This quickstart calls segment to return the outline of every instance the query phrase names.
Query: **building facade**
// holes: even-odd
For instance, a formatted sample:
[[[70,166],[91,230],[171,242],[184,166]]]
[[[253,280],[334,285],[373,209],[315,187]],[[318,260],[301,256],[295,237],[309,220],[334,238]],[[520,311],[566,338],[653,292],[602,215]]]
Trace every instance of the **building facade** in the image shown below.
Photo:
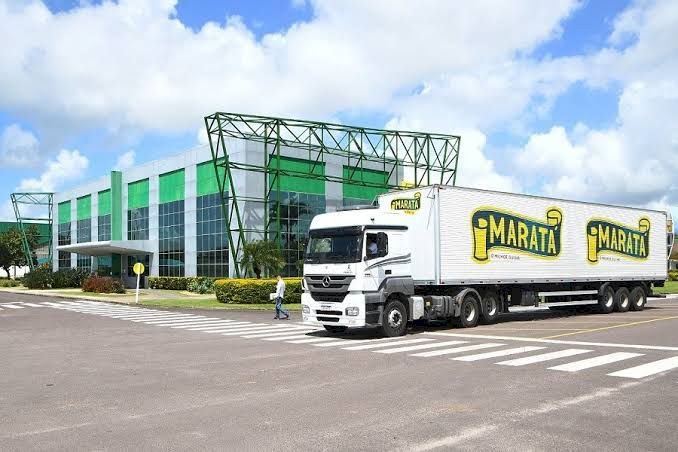
[[[105,275],[120,277],[130,284],[135,279],[131,269],[137,261],[146,265],[146,276],[192,276],[225,277],[233,276],[232,254],[229,249],[229,236],[240,231],[228,230],[225,216],[233,206],[226,193],[226,211],[224,212],[214,164],[209,147],[203,146],[178,155],[136,166],[124,171],[111,171],[110,175],[54,196],[53,269],[79,268]],[[260,201],[267,181],[262,172],[240,171],[231,174],[232,180],[227,185],[237,187],[243,222],[241,226],[248,241],[264,239],[264,218],[279,223],[279,241],[285,261],[284,274],[290,276],[298,275],[312,217],[316,214],[355,204],[369,204],[380,194],[386,191],[390,178],[403,177],[387,173],[375,165],[364,164],[360,169],[345,167],[343,158],[329,159],[320,165],[309,160],[308,155],[299,149],[283,148],[279,157],[269,158],[269,164],[298,174],[307,170],[317,176],[331,176],[345,180],[341,183],[308,177],[281,176],[269,201],[269,216],[265,215],[266,206]],[[235,139],[228,143],[230,159],[253,164],[265,160],[264,148],[261,143]],[[367,187],[351,180],[369,180],[373,187]],[[227,176],[223,168],[218,166],[222,180]],[[382,183],[384,188],[373,188]]]

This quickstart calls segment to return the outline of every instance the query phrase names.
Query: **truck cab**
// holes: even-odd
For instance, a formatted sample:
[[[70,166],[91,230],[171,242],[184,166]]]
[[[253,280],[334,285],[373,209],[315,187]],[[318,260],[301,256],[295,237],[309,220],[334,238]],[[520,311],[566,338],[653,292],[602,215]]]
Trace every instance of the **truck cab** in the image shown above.
[[[401,215],[386,212],[375,207],[318,215],[313,220],[304,262],[302,305],[304,323],[310,325],[322,325],[330,332],[341,332],[349,327],[382,326],[386,321],[391,331],[384,332],[389,336],[403,334],[408,320],[406,305],[408,295],[413,294],[414,288],[412,279],[409,229],[407,219]],[[386,320],[383,315],[385,303],[391,295],[400,302]]]

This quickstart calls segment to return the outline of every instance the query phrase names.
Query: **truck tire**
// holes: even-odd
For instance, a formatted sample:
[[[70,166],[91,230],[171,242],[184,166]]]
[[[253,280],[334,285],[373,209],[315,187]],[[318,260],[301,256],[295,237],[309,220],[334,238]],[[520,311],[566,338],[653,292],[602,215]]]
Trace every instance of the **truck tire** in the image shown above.
[[[389,337],[394,337],[406,335],[407,325],[407,312],[404,305],[400,300],[395,299],[387,302],[384,308],[382,316],[382,323],[381,330],[384,336]]]
[[[492,324],[496,322],[500,312],[500,306],[498,298],[496,294],[492,291],[484,292],[481,302],[481,311],[480,322],[484,324]]]
[[[645,291],[641,286],[636,286],[631,290],[630,297],[630,309],[634,311],[641,311],[643,310],[647,300],[647,296]]]
[[[615,292],[609,284],[605,284],[601,289],[599,294],[598,307],[598,312],[606,314],[611,313],[615,307]]]
[[[460,305],[460,315],[456,321],[457,325],[464,328],[471,328],[478,325],[480,314],[480,310],[479,303],[476,296],[471,292],[464,295]]]
[[[630,293],[628,289],[624,287],[621,287],[616,290],[615,295],[615,310],[619,312],[627,312],[630,308]]]
[[[346,331],[348,327],[344,326],[324,325],[324,327],[328,332],[333,333],[342,333]]]

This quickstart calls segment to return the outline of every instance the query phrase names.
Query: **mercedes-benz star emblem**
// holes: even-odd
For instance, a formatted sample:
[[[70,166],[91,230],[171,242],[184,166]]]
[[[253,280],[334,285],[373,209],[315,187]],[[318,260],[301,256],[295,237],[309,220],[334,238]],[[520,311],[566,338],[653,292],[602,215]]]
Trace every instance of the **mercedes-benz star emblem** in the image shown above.
[[[322,281],[322,283],[323,287],[328,288],[330,285],[331,281],[329,276],[325,276]]]

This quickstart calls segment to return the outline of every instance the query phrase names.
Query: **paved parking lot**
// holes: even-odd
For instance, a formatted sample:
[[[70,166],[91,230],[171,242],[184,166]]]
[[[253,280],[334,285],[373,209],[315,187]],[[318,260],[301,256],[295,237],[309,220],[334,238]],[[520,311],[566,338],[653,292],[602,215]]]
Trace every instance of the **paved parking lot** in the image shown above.
[[[318,449],[431,450],[437,448],[523,450],[569,449],[598,450],[675,450],[678,435],[674,427],[678,419],[678,299],[652,300],[646,311],[596,316],[583,310],[572,312],[533,311],[508,314],[498,324],[465,330],[439,325],[417,325],[404,338],[380,339],[374,330],[359,330],[335,337],[295,321],[273,321],[269,312],[172,311],[80,301],[2,294],[0,301],[0,347],[5,371],[0,376],[0,450],[51,449],[182,449],[285,450]]]

